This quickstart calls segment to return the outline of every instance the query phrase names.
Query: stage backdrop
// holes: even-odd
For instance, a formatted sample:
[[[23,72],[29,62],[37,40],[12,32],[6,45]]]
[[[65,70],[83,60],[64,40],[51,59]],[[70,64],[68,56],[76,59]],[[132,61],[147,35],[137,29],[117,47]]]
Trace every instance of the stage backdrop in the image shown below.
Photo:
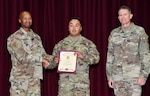
[[[81,18],[83,27],[82,35],[93,41],[97,46],[101,58],[99,64],[94,66],[91,66],[90,70],[91,90],[91,96],[113,96],[113,90],[108,88],[106,77],[105,69],[106,61],[106,57],[108,38],[110,31],[114,28],[119,26],[120,24],[118,20],[118,16],[117,12],[119,7],[122,5],[128,5],[132,10],[133,15],[134,13],[133,19],[134,23],[144,27],[148,35],[150,36],[150,11],[149,13],[150,5],[150,0],[0,0],[0,40],[1,44],[0,45],[0,63],[1,61],[0,68],[0,96],[9,96],[9,89],[10,85],[9,80],[9,76],[11,65],[10,56],[6,48],[6,40],[8,36],[17,30],[20,26],[18,22],[18,16],[21,11],[26,10],[31,12],[33,19],[33,24],[32,28],[35,32],[41,36],[43,43],[45,49],[46,49],[47,53],[51,54],[54,46],[58,41],[62,39],[68,35],[68,19],[73,16],[77,16]],[[57,96],[58,80],[58,75],[55,68],[54,70],[44,70],[44,79],[41,86],[42,92],[42,96]],[[142,96],[150,96],[149,88],[150,84],[149,78],[145,86],[143,86],[143,91]]]

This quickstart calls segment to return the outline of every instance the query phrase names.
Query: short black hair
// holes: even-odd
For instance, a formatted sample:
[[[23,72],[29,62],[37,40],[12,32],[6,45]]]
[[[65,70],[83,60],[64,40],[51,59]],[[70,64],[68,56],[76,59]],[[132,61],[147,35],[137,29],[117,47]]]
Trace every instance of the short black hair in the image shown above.
[[[118,11],[118,12],[122,9],[126,9],[127,10],[131,13],[132,13],[130,8],[127,6],[124,5],[120,7]]]
[[[82,26],[82,24],[81,19],[78,17],[71,17],[68,22],[68,24],[71,20],[75,19],[79,21]]]

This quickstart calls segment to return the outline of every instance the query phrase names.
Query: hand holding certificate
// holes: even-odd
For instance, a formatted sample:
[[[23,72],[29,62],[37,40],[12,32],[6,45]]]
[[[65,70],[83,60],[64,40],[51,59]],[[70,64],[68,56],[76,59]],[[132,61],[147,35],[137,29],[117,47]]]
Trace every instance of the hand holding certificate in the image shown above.
[[[69,73],[75,73],[76,71],[76,64],[77,56],[76,56],[74,51],[60,51],[59,58],[60,59],[58,67],[58,72]]]

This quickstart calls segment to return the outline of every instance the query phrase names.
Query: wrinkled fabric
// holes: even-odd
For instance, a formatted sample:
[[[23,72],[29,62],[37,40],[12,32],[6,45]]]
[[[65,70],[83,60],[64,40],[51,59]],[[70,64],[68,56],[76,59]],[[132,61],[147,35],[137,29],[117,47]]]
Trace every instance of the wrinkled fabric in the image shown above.
[[[46,53],[43,47],[41,39],[38,35],[31,30],[29,31],[31,32],[27,32],[21,28],[14,33],[8,37],[7,42],[7,48],[11,56],[12,65],[12,69],[11,69],[9,81],[11,82],[11,89],[13,89],[13,93],[14,92],[18,90],[24,90],[23,94],[26,93],[28,93],[29,90],[23,89],[18,89],[25,85],[28,85],[25,83],[31,83],[29,79],[37,79],[37,83],[38,82],[39,82],[38,80],[43,79],[43,71],[42,64],[43,58],[48,58],[51,62],[53,58],[53,56],[46,54]],[[21,83],[22,85],[23,86],[14,88],[15,87],[16,79],[18,82],[18,84],[20,84],[19,80],[21,80]],[[21,93],[17,95],[11,95],[14,96],[28,96],[26,95],[20,95],[23,93]],[[40,96],[38,95],[30,95],[33,96]],[[36,93],[39,94],[39,92]],[[40,87],[39,85],[37,86]],[[28,86],[27,89],[29,88]],[[53,64],[52,62],[51,64]],[[36,88],[38,89],[40,88]],[[10,93],[12,93],[11,91]]]
[[[137,84],[137,78],[127,79],[123,78],[125,79],[117,80],[115,80],[114,83],[114,90],[115,96],[141,96],[142,90],[141,86]]]
[[[59,76],[59,81],[58,86],[59,84],[58,96],[90,96],[90,88],[89,71],[89,65],[96,64],[99,62],[99,58],[100,59],[98,50],[96,48],[95,44],[91,41],[82,36],[78,37],[80,38],[75,38],[75,39],[69,36],[62,40],[57,44],[56,44],[54,48],[53,53],[54,56],[58,56],[60,50],[72,50],[77,51],[82,53],[84,57],[82,58],[84,59],[77,58],[77,68],[76,73],[60,73]]]
[[[126,79],[130,79],[137,78],[137,79],[141,77],[147,79],[148,75],[149,75],[150,63],[150,56],[148,40],[148,36],[143,28],[134,24],[135,23],[131,23],[130,27],[125,29],[124,29],[121,27],[116,28],[113,30],[112,31],[109,37],[108,50],[107,55],[106,72],[108,81],[109,80],[118,81],[119,78],[121,80]],[[136,96],[134,95],[124,95],[127,96]],[[128,93],[127,89],[126,92]],[[133,83],[131,82],[130,82],[131,84]],[[119,96],[121,95],[116,95]],[[138,94],[137,96],[139,96]]]
[[[41,96],[40,89],[40,81],[41,80],[32,78],[25,81],[24,79],[13,80],[11,81],[10,96]]]

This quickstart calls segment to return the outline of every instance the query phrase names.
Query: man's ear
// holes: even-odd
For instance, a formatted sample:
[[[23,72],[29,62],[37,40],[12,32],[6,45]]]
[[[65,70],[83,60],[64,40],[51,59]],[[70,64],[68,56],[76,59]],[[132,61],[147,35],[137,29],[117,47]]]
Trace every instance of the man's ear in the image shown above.
[[[19,23],[21,23],[21,21],[22,20],[18,19]]]
[[[82,26],[80,30],[81,32],[82,30]]]
[[[133,15],[134,14],[130,14],[130,19],[132,19]]]

